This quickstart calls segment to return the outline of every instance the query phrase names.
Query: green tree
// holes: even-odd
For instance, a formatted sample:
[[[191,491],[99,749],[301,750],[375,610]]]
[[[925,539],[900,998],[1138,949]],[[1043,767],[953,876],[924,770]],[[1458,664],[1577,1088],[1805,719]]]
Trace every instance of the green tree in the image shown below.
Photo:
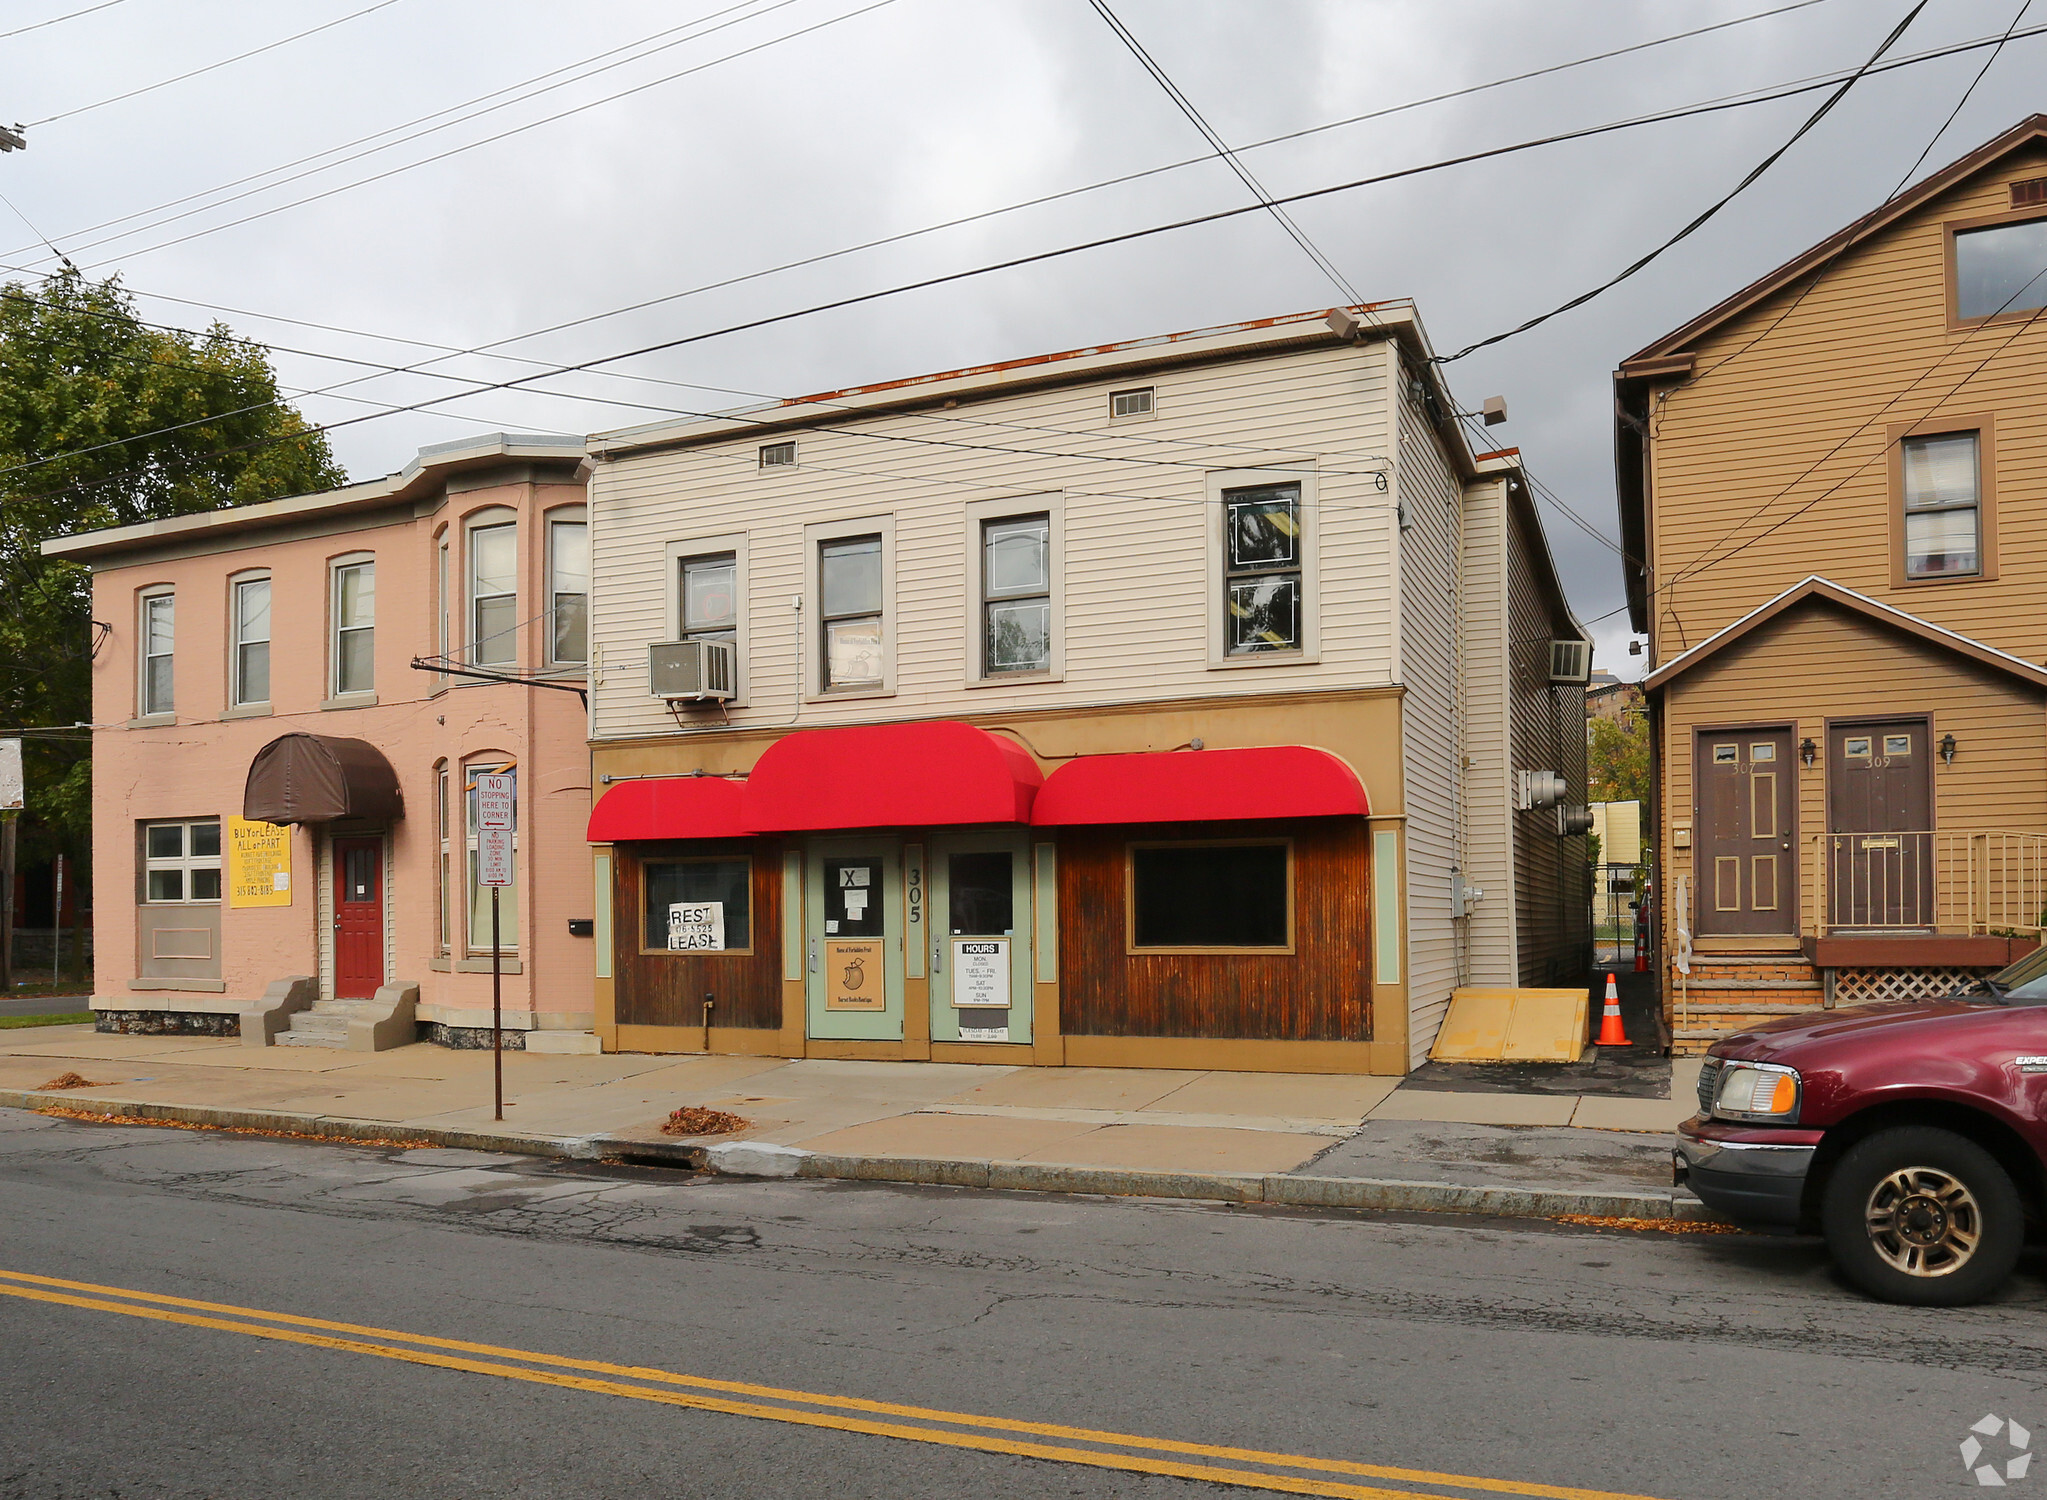
[[[326,489],[346,481],[326,443],[280,395],[267,352],[217,323],[202,334],[146,328],[116,277],[97,283],[70,269],[35,290],[14,282],[0,287],[0,726],[65,726],[92,720],[90,667],[107,631],[93,623],[89,572],[78,564],[42,556],[39,545],[47,538]],[[83,853],[88,842],[90,802],[89,736],[30,738],[25,750],[28,809],[21,833],[24,858]]]
[[[1619,721],[1598,717],[1591,718],[1588,751],[1588,780],[1590,799],[1596,801],[1648,800],[1650,790],[1650,759],[1646,715],[1640,712],[1625,713]]]

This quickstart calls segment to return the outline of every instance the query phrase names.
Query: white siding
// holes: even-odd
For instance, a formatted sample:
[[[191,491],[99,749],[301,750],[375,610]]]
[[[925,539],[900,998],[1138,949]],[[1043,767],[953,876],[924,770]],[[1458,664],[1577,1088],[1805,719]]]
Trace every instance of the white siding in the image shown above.
[[[762,473],[750,437],[599,462],[589,487],[594,551],[592,729],[598,739],[674,734],[676,721],[646,690],[645,645],[674,637],[665,558],[671,542],[743,532],[748,539],[748,705],[731,713],[735,726],[829,723],[1388,684],[1394,679],[1393,496],[1380,486],[1390,453],[1387,343],[1300,350],[967,402],[952,410],[859,417],[798,433],[799,467]],[[1256,465],[1313,467],[1318,487],[1320,661],[1287,666],[1210,669],[1207,658],[1208,611],[1221,608],[1209,558],[1207,474]],[[978,560],[965,554],[968,503],[1052,492],[1065,494],[1064,680],[970,687],[963,619]],[[802,703],[797,692],[798,617],[790,601],[804,591],[804,525],[882,514],[895,518],[894,695]],[[1108,389],[1141,383],[1157,387],[1155,420],[1110,424],[1106,412]],[[814,622],[801,622],[806,666],[817,648]]]
[[[1460,863],[1462,779],[1457,761],[1462,730],[1458,607],[1461,504],[1458,480],[1426,414],[1405,395],[1399,402],[1399,493],[1405,525],[1399,534],[1401,606],[1400,677],[1405,689],[1401,712],[1406,815],[1409,1047],[1410,1065],[1425,1061],[1460,975],[1459,932],[1451,917],[1451,869]]]
[[[1513,778],[1509,723],[1507,486],[1503,479],[1474,483],[1465,490],[1464,586],[1466,727],[1464,748],[1467,833],[1465,851],[1467,877],[1486,894],[1465,921],[1468,983],[1509,987],[1519,982],[1514,875],[1511,850]]]

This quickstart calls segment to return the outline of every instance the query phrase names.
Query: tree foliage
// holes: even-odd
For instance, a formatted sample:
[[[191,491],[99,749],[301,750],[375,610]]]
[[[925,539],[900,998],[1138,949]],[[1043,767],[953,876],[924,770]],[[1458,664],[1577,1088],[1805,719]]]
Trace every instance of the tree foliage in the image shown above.
[[[1627,713],[1618,721],[1601,717],[1591,718],[1588,751],[1588,778],[1590,798],[1595,801],[1647,801],[1650,794],[1650,749],[1645,713]]]
[[[48,538],[315,491],[345,482],[324,438],[281,398],[267,352],[217,323],[202,334],[146,328],[116,278],[98,283],[70,270],[35,289],[12,283],[0,287],[0,726],[61,726],[92,721],[91,665],[110,632],[92,621],[90,573],[77,563],[43,557],[39,545]],[[89,825],[89,739],[31,738],[26,748],[29,812],[23,841],[30,858],[58,847],[81,851]],[[115,619],[111,635],[132,650],[132,621]]]

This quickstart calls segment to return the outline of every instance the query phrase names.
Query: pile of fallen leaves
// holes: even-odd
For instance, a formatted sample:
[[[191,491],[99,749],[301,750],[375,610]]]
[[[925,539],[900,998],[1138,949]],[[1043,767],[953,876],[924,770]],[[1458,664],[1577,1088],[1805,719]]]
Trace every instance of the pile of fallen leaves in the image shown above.
[[[661,1127],[662,1133],[674,1136],[694,1136],[728,1134],[749,1128],[750,1121],[731,1113],[700,1106],[693,1106],[674,1110]]]
[[[1556,1221],[1591,1227],[1673,1234],[1727,1234],[1744,1232],[1737,1226],[1721,1222],[1573,1214],[1554,1215]]]
[[[64,1073],[40,1086],[42,1092],[96,1087],[100,1086],[73,1071]]]
[[[332,1144],[408,1150],[432,1147],[439,1143],[425,1139],[399,1139],[369,1136],[344,1136],[139,1116],[116,1111],[81,1109],[50,1105],[34,1110],[39,1115],[96,1123],[129,1126],[144,1126],[190,1131],[315,1141]]]

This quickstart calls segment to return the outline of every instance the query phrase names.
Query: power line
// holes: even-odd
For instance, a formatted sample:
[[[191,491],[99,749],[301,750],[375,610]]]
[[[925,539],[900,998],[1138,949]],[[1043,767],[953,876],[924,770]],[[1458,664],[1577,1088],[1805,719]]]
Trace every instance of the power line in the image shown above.
[[[1924,9],[1929,0],[1917,0],[1910,11],[1897,23],[1869,59],[1849,77],[1780,145],[1749,171],[1735,186],[1668,238],[1606,281],[1510,329],[1473,342],[1450,355],[1437,357],[1439,365],[1454,362],[1476,351],[1514,337],[1589,302],[1628,279],[1708,222],[1759,178],[1836,107],[1859,80],[1865,76]]]
[[[0,32],[0,41],[25,34],[87,15],[120,4],[124,0],[100,0],[100,2],[63,15],[5,32]]]
[[[365,8],[289,36],[189,71],[30,123],[31,129],[66,119],[206,74],[330,29],[395,4],[399,0],[378,0]]]

